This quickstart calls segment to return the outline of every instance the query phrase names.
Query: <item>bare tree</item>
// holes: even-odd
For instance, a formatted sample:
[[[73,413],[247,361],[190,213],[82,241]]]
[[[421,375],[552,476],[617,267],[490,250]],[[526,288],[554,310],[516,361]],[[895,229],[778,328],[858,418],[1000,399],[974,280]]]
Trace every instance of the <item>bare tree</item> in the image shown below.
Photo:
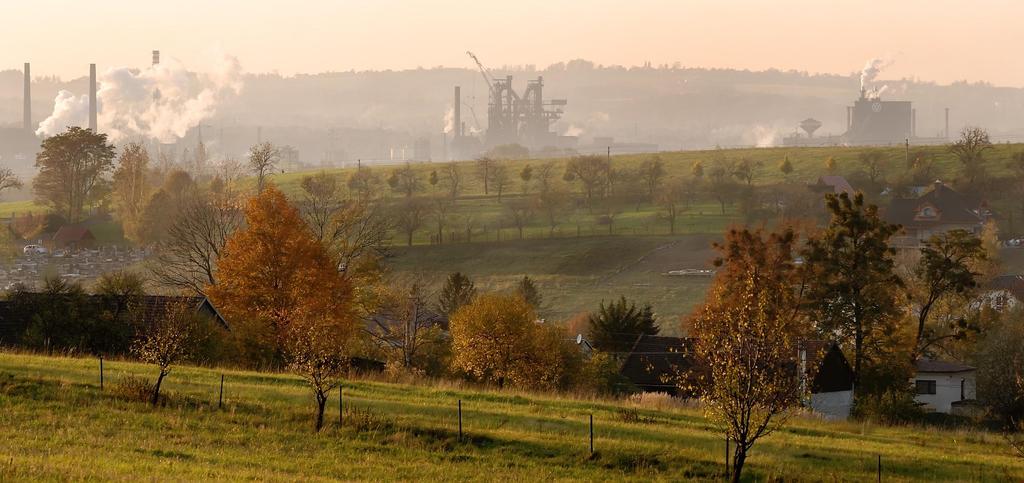
[[[0,195],[4,190],[13,189],[20,189],[23,185],[21,181],[10,168],[0,168]]]
[[[462,188],[461,183],[462,180],[459,166],[455,163],[447,163],[443,169],[443,183],[447,188],[449,196],[451,199],[457,198],[461,188]]]
[[[993,148],[988,132],[981,128],[968,126],[964,128],[959,139],[947,149],[956,156],[963,166],[969,183],[974,184],[977,178],[984,176],[984,152]]]
[[[162,382],[170,372],[172,366],[187,357],[192,347],[200,342],[200,323],[192,305],[183,300],[171,304],[165,313],[161,314],[157,320],[150,321],[147,327],[132,346],[132,352],[143,361],[157,365],[159,370],[158,376],[153,388],[151,404],[157,406]]]
[[[649,200],[654,200],[666,174],[663,161],[656,155],[640,164],[640,171],[641,177],[644,182]]]
[[[185,290],[201,295],[205,295],[206,287],[216,285],[216,272],[217,262],[228,238],[241,223],[241,212],[230,194],[219,195],[196,194],[182,206],[168,230],[168,235],[157,245],[156,255],[148,267],[157,283],[174,289]]]
[[[394,217],[397,226],[406,236],[407,242],[407,246],[412,246],[414,236],[416,231],[422,227],[425,218],[429,210],[428,206],[421,199],[415,198],[407,198],[406,201],[395,206],[396,211]]]
[[[495,166],[496,162],[491,158],[485,156],[477,159],[476,164],[477,177],[483,182],[484,186],[485,195],[489,194],[489,184],[492,175],[490,170]]]
[[[533,176],[537,183],[538,188],[538,192],[542,195],[555,188],[555,182],[557,175],[557,168],[555,162],[548,162],[539,166]]]
[[[324,413],[329,392],[340,385],[343,372],[349,362],[345,352],[346,342],[351,331],[351,325],[318,318],[299,319],[289,326],[285,340],[285,356],[290,370],[304,379],[312,390],[317,406],[315,429],[318,433],[323,426]]]
[[[443,244],[444,238],[444,231],[455,205],[453,199],[446,196],[434,196],[431,201],[431,214],[436,225],[437,232],[436,233],[438,244]]]
[[[557,189],[542,190],[537,196],[537,206],[549,228],[549,236],[554,236],[555,229],[557,228],[569,203],[569,196],[564,191]]]
[[[391,226],[391,220],[380,213],[379,205],[361,197],[355,200],[343,200],[338,178],[331,174],[323,173],[304,177],[300,183],[303,191],[303,198],[300,202],[300,210],[315,239],[323,245],[338,261],[338,271],[346,275],[361,261],[372,261],[385,255],[387,233]]]
[[[755,178],[763,164],[761,161],[755,161],[748,158],[744,158],[732,165],[731,174],[738,179],[744,182],[747,187],[751,187]]]
[[[588,207],[595,196],[603,196],[608,183],[610,168],[605,157],[590,155],[573,157],[566,166],[564,177],[565,181],[578,181],[582,184]]]
[[[524,239],[524,228],[534,216],[535,211],[534,202],[530,199],[522,198],[507,201],[504,205],[506,217],[518,230],[519,239]]]
[[[381,347],[397,354],[406,368],[412,367],[417,363],[417,358],[425,347],[439,342],[438,334],[434,329],[437,321],[435,315],[431,310],[419,284],[400,282],[394,283],[382,294],[379,308],[365,330]]]
[[[403,194],[408,198],[413,196],[414,194],[422,189],[422,183],[418,175],[409,162],[404,167],[398,168],[392,171],[391,175],[388,179],[389,186],[394,190]]]
[[[339,196],[340,189],[337,177],[322,171],[318,174],[304,176],[300,181],[303,197],[299,204],[303,217],[317,239],[321,241],[325,239],[335,214],[340,209]]]
[[[656,202],[665,210],[665,216],[670,225],[670,234],[674,235],[677,219],[680,212],[686,209],[685,204],[686,195],[684,185],[681,181],[671,181],[657,192]]]
[[[253,146],[249,150],[249,162],[250,168],[257,178],[257,190],[261,192],[265,184],[266,178],[276,170],[276,164],[280,159],[280,153],[279,149],[269,142],[264,142]]]
[[[497,164],[491,167],[491,186],[496,189],[498,201],[501,201],[504,192],[511,182],[509,172],[506,166]]]
[[[381,183],[380,177],[369,167],[359,166],[356,171],[352,173],[348,179],[347,184],[349,190],[355,192],[360,199],[369,199],[374,197],[375,190]]]
[[[859,154],[859,160],[866,170],[870,183],[877,184],[882,177],[885,159],[883,152],[876,150],[869,150]]]

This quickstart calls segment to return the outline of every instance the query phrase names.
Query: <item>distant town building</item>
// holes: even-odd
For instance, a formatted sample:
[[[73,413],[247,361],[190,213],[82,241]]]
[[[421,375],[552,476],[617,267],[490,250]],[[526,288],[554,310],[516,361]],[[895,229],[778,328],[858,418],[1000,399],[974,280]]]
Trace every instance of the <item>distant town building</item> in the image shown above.
[[[905,199],[893,199],[884,216],[887,222],[903,225],[904,235],[894,240],[898,246],[907,247],[919,246],[921,242],[936,234],[940,234],[956,229],[962,229],[975,234],[981,234],[986,222],[991,217],[991,213],[985,203],[978,198],[960,193],[947,186],[940,181],[935,181],[933,189],[918,197]]]

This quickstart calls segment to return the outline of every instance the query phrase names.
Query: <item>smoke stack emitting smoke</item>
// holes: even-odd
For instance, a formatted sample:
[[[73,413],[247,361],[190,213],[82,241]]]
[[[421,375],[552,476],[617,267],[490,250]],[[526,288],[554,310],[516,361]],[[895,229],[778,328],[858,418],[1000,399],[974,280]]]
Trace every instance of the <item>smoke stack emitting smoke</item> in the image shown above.
[[[893,61],[890,59],[875,58],[868,60],[861,72],[860,81],[860,87],[862,92],[864,92],[866,97],[871,98],[879,98],[883,92],[889,88],[884,85],[877,89],[868,87],[868,84],[874,81],[882,70],[891,65]]]
[[[97,128],[115,142],[130,137],[142,137],[170,143],[186,134],[188,130],[214,114],[219,104],[226,98],[237,94],[242,89],[242,70],[237,58],[221,54],[215,67],[207,72],[189,72],[179,62],[163,59],[143,70],[124,67],[109,69],[97,79],[94,105],[97,110]],[[49,136],[59,133],[70,126],[81,126],[92,122],[90,108],[91,95],[78,96],[63,89],[55,97],[53,113],[39,125],[36,135]]]

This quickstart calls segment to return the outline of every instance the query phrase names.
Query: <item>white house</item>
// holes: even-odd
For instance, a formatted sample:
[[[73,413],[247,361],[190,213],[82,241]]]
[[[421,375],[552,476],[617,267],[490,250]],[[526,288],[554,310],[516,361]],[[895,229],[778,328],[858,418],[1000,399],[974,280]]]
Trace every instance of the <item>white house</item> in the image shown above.
[[[916,389],[916,401],[923,404],[926,410],[942,413],[951,413],[953,403],[968,400],[974,400],[976,396],[976,368],[959,363],[926,359],[920,359],[916,365],[917,371],[914,377],[914,381]]]

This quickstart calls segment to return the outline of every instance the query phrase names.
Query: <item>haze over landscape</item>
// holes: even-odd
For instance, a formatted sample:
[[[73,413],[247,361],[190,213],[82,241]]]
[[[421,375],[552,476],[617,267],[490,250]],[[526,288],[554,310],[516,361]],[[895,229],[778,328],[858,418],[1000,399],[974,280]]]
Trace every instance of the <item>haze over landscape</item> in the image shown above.
[[[481,481],[1023,481],[1024,458],[1024,64],[1018,62],[1024,3],[1013,1],[600,0],[522,1],[315,0],[37,1],[1,2],[0,53],[0,481],[78,480]]]

